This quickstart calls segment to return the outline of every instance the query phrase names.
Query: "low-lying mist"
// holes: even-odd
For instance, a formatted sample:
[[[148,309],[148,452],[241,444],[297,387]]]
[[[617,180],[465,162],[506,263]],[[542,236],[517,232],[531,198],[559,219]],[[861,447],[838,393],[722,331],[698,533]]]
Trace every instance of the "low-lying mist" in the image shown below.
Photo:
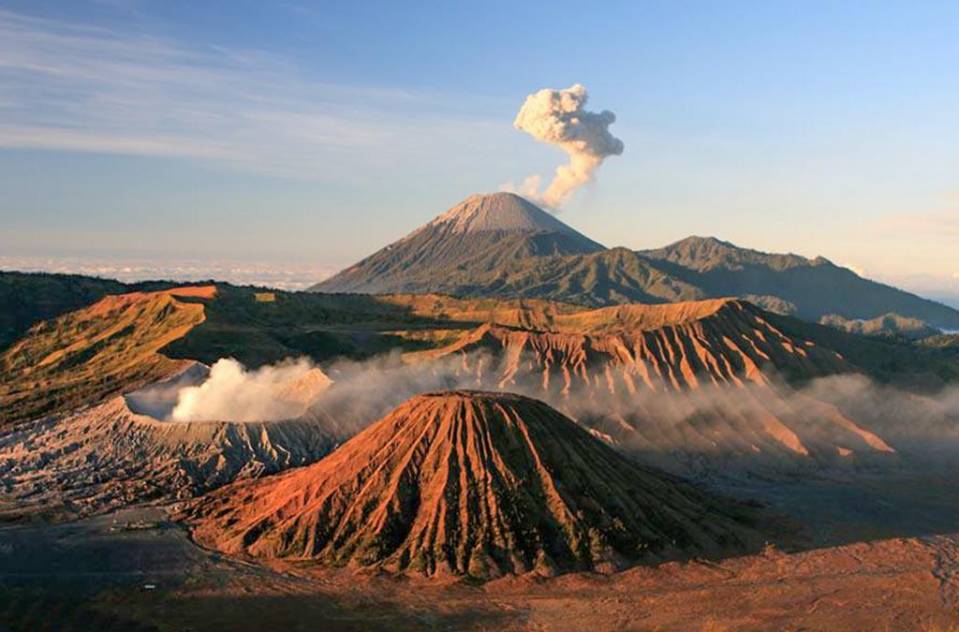
[[[797,389],[773,378],[768,383],[710,384],[693,389],[678,389],[668,384],[636,388],[622,376],[629,368],[610,364],[588,367],[584,374],[573,374],[558,366],[545,367],[531,356],[509,361],[483,350],[414,364],[404,363],[398,354],[361,361],[339,361],[325,368],[334,384],[317,399],[310,409],[335,420],[345,439],[413,395],[428,391],[455,389],[501,390],[519,393],[546,401],[610,442],[673,470],[686,471],[698,460],[759,461],[794,464],[825,463],[838,465],[898,462],[903,449],[953,458],[959,454],[959,388],[949,388],[934,396],[919,396],[893,387],[880,385],[859,373],[819,378]]]
[[[947,388],[935,396],[922,396],[877,383],[858,373],[819,378],[797,389],[773,378],[763,383],[712,383],[682,390],[665,381],[643,384],[627,366],[603,361],[574,373],[528,354],[517,358],[481,350],[415,362],[406,362],[398,352],[361,361],[339,359],[320,370],[305,357],[250,371],[231,358],[217,361],[205,382],[179,388],[169,419],[177,421],[210,420],[255,421],[292,418],[304,414],[320,418],[344,441],[412,396],[429,391],[461,389],[501,390],[519,393],[548,402],[614,445],[663,467],[687,474],[745,463],[791,467],[899,462],[903,453],[953,461],[959,453],[959,388]]]

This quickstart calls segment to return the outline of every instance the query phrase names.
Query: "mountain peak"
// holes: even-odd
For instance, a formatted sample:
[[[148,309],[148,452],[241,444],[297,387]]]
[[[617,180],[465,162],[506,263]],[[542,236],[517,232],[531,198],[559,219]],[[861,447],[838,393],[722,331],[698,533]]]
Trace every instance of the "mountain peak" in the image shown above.
[[[699,244],[720,245],[731,247],[737,247],[731,243],[712,236],[691,235],[676,242],[672,245],[686,244],[693,245]]]
[[[797,254],[773,254],[738,246],[732,243],[713,237],[691,236],[659,249],[642,251],[639,254],[651,259],[668,261],[701,272],[721,268],[735,270],[741,270],[745,266],[758,266],[781,270],[822,264],[819,260],[813,261]]]
[[[667,246],[665,248],[680,250],[715,250],[720,249],[741,250],[743,249],[732,243],[710,236],[706,236],[692,235]]]
[[[317,285],[311,290],[326,292],[390,293],[403,292],[431,292],[444,286],[453,275],[471,270],[504,270],[506,266],[531,257],[561,256],[599,252],[605,250],[604,246],[588,238],[522,197],[512,193],[500,192],[471,196],[404,237]]]
[[[576,231],[528,200],[516,194],[507,192],[472,195],[428,223],[426,227],[448,226],[455,232],[471,232],[498,231],[528,233],[559,233],[571,235],[580,235]]]

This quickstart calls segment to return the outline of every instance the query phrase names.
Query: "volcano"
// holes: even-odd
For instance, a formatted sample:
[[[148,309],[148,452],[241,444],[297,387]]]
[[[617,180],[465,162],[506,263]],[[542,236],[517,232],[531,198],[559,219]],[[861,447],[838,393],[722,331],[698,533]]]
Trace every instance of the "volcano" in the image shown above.
[[[38,512],[70,519],[108,512],[130,504],[153,502],[163,503],[189,498],[238,479],[256,477],[315,462],[330,452],[337,442],[320,420],[314,418],[249,422],[227,421],[167,422],[137,412],[130,407],[128,398],[118,396],[92,407],[27,422],[10,429],[0,429],[0,518],[11,519]]]
[[[636,561],[653,561],[690,554],[713,554],[742,549],[756,541],[749,514],[743,507],[711,495],[664,473],[636,465],[542,402],[513,394],[457,391],[415,396],[316,464],[257,481],[234,484],[203,497],[185,511],[198,543],[232,554],[314,561],[325,565],[416,572],[426,575],[465,575],[480,579],[537,571],[546,574],[571,570],[613,571]]]
[[[310,289],[315,291],[372,293],[399,292],[426,292],[446,286],[445,278],[452,271],[495,271],[508,262],[543,256],[584,254],[603,251],[604,247],[573,229],[520,196],[509,192],[471,196],[400,240],[389,245]]]

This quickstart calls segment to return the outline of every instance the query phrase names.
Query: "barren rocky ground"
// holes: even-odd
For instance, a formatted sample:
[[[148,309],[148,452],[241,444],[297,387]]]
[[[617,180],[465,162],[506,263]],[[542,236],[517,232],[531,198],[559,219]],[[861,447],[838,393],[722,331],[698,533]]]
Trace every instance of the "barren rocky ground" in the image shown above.
[[[480,585],[463,582],[441,582],[278,564],[263,566],[233,560],[193,545],[184,529],[168,521],[165,508],[135,508],[67,524],[24,523],[0,527],[0,629],[7,630],[343,630],[481,630],[862,630],[865,621],[874,630],[948,630],[959,624],[959,534],[935,534],[814,548],[791,554],[772,549],[756,555],[713,562],[668,563],[655,568],[639,567],[612,575],[573,573],[550,579],[506,578]],[[890,511],[909,511],[902,504]]]
[[[333,339],[311,339],[310,318],[290,337],[288,312],[229,288],[221,293],[181,298],[168,293],[111,298],[39,328],[4,356],[14,369],[40,358],[56,370],[19,372],[4,401],[32,403],[55,414],[6,428],[0,440],[0,630],[311,630],[315,629],[690,630],[937,630],[959,625],[956,581],[959,507],[955,500],[955,411],[949,398],[905,391],[869,380],[938,365],[913,347],[892,356],[875,342],[791,325],[740,301],[723,300],[662,307],[628,306],[585,311],[558,304],[511,304],[432,297],[317,297],[302,305]],[[400,336],[414,352],[387,360],[333,366],[333,387],[300,420],[170,423],[130,408],[131,389],[238,348],[271,362],[301,343],[337,355],[347,348],[372,352]],[[671,474],[649,474],[651,464],[694,479],[704,493],[762,501],[779,525],[802,527],[781,539],[764,530],[756,546],[701,559],[702,546],[667,564],[660,556],[612,574],[601,545],[624,533],[627,553],[665,522],[628,517],[673,507],[679,532],[695,534],[706,515],[718,534],[739,532],[700,495],[678,494]],[[500,415],[426,407],[369,433],[364,450],[335,452],[325,461],[267,479],[260,476],[316,460],[342,439],[412,394],[462,383],[494,390],[515,390],[543,399],[587,428],[511,404]],[[450,546],[470,553],[455,560],[457,570],[469,569],[476,550],[529,552],[525,565],[492,565],[487,573],[388,574],[391,550],[402,567],[417,555],[445,554]],[[207,513],[208,544],[241,556],[259,539],[267,543],[256,563],[198,546],[185,526],[173,520],[185,507],[169,505],[236,480],[208,497],[232,509]],[[320,531],[333,523],[358,536],[356,546],[334,556],[314,556]],[[556,569],[567,574],[500,575],[504,570],[529,568],[545,549],[577,551]],[[157,348],[171,338],[184,345],[176,362]],[[270,490],[288,480],[284,493],[242,496],[236,490]],[[361,422],[343,414],[343,402],[371,414]],[[348,562],[357,550],[367,563],[320,565],[319,557]],[[904,361],[876,374],[875,358]],[[648,495],[626,513],[622,504],[641,491]],[[284,544],[307,543],[292,562]],[[337,311],[358,306],[367,311],[350,320]],[[99,381],[97,367],[109,368],[110,381]],[[405,443],[393,434],[404,427],[412,433]],[[530,481],[552,491],[540,498]]]

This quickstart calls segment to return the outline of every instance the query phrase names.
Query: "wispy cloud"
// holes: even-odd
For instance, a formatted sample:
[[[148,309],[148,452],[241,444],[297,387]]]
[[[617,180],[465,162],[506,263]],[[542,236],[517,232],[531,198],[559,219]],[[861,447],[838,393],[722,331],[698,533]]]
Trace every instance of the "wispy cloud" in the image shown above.
[[[142,136],[109,131],[89,131],[50,126],[0,125],[0,146],[12,148],[56,149],[78,151],[156,156],[183,156],[197,158],[232,160],[240,158],[229,145],[219,146],[209,142],[205,143],[194,139],[167,135]]]
[[[959,238],[959,208],[950,210],[889,215],[881,220],[880,227],[886,233],[905,237],[914,236],[921,236],[943,238]]]
[[[193,47],[155,37],[0,11],[0,147],[26,148],[188,158],[234,168],[297,178],[322,179],[394,162],[408,153],[424,149],[424,136],[439,144],[470,133],[480,137],[491,124],[485,121],[430,113],[430,99],[399,89],[331,84],[310,79],[290,61],[261,51],[236,50],[213,46]]]

